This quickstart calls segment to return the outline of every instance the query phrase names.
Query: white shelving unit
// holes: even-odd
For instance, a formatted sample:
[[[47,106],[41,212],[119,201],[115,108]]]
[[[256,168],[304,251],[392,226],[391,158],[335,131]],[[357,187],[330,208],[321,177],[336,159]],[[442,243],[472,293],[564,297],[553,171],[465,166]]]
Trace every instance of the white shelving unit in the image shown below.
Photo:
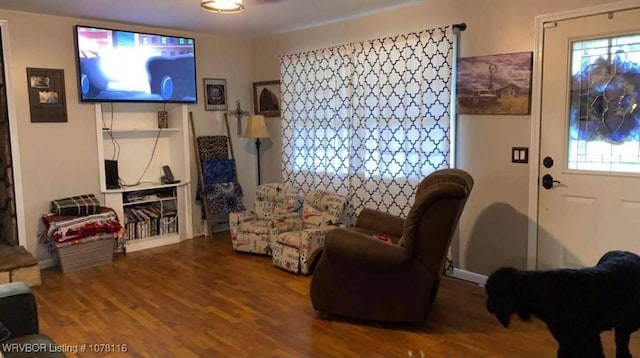
[[[162,205],[166,202],[170,202],[175,206],[177,225],[177,232],[125,241],[126,252],[130,252],[178,242],[193,237],[192,218],[190,199],[190,149],[187,104],[95,103],[95,109],[99,165],[100,187],[105,196],[105,205],[114,209],[125,228],[125,209],[152,204]],[[119,176],[123,184],[120,189],[106,189],[104,159],[117,160]],[[171,184],[161,184],[161,178],[164,174],[161,168],[168,164],[179,183]],[[163,110],[168,111],[168,128],[158,128],[157,112]],[[126,202],[131,193],[141,191],[151,199],[132,202]],[[173,194],[170,198],[162,197],[152,198],[156,193],[164,193],[171,189]]]

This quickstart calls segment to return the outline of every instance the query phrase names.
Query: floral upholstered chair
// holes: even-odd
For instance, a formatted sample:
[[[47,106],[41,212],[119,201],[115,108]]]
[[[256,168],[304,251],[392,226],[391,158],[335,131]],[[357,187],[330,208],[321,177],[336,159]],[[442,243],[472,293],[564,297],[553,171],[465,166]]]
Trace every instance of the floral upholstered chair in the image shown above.
[[[347,203],[347,198],[326,190],[314,190],[307,194],[303,203],[303,209],[302,218],[297,218],[282,220],[276,223],[272,231],[273,250],[272,255],[273,264],[294,273],[310,274],[312,264],[324,245],[325,235],[331,230],[337,227],[341,218],[345,212]]]
[[[257,187],[253,211],[233,212],[229,214],[229,222],[233,249],[236,251],[267,255],[272,255],[271,231],[276,222],[286,219],[297,218],[301,216],[300,209],[302,197],[298,189],[278,183],[262,184]]]

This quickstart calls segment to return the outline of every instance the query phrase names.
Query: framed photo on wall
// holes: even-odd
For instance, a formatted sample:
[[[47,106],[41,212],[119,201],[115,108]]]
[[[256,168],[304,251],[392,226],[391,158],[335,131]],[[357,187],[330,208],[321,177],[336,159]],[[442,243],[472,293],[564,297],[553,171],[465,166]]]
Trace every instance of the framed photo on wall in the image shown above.
[[[462,58],[458,59],[457,103],[457,113],[462,114],[507,115],[530,115],[531,99],[530,89],[531,85],[533,56],[532,52],[513,53]]]
[[[64,81],[64,71],[60,69],[26,68],[31,121],[35,123],[56,122],[67,122],[67,116]]]
[[[228,108],[227,101],[226,79],[220,79],[204,78],[205,106],[205,110],[210,111],[227,111]]]
[[[255,114],[263,115],[266,117],[279,117],[281,114],[281,100],[280,81],[276,80],[272,81],[257,82],[253,83],[253,90],[254,108]]]

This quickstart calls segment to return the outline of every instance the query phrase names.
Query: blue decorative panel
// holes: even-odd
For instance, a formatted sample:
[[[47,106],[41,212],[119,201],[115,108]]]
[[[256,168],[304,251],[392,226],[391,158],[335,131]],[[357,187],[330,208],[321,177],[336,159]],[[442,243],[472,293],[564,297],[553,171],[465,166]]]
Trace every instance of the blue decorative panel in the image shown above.
[[[640,114],[637,107],[640,93],[640,35],[627,35],[597,39],[576,41],[571,44],[572,55],[571,68],[571,92],[569,118],[568,159],[568,168],[573,169],[609,172],[640,172]]]

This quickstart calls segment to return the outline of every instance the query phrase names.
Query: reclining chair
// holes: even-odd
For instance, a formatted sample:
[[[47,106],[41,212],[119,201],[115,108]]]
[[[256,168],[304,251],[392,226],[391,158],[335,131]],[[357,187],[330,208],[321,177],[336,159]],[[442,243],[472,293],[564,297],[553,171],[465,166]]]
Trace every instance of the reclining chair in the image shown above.
[[[306,195],[303,204],[303,213],[302,218],[288,219],[276,223],[272,232],[272,242],[273,248],[272,259],[274,265],[294,273],[310,274],[314,263],[324,244],[326,234],[336,228],[346,209],[347,203],[347,198],[326,190],[313,190]]]
[[[429,174],[418,186],[413,206],[405,220],[388,214],[365,208],[359,215],[355,227],[335,229],[327,234],[323,253],[313,275],[310,290],[311,301],[314,309],[325,313],[359,319],[383,322],[423,322],[437,293],[449,247],[465,204],[473,186],[473,178],[467,173],[458,169],[446,169]],[[373,235],[388,238],[391,243],[378,239]]]
[[[45,358],[64,358],[65,354],[61,350],[57,349],[55,344],[48,336],[39,333],[39,328],[37,308],[35,298],[30,288],[22,282],[12,282],[14,283],[0,284],[0,325],[4,326],[10,333],[8,340],[1,340],[5,337],[0,332],[0,356],[7,358],[36,358],[40,357]],[[39,348],[34,349],[30,352],[23,350],[30,348]],[[6,331],[0,327],[0,331]]]
[[[272,249],[271,230],[278,221],[290,218],[297,218],[301,216],[300,209],[302,197],[296,188],[276,183],[262,184],[257,187],[253,211],[231,212],[229,216],[229,223],[233,249],[237,251],[271,256]]]

